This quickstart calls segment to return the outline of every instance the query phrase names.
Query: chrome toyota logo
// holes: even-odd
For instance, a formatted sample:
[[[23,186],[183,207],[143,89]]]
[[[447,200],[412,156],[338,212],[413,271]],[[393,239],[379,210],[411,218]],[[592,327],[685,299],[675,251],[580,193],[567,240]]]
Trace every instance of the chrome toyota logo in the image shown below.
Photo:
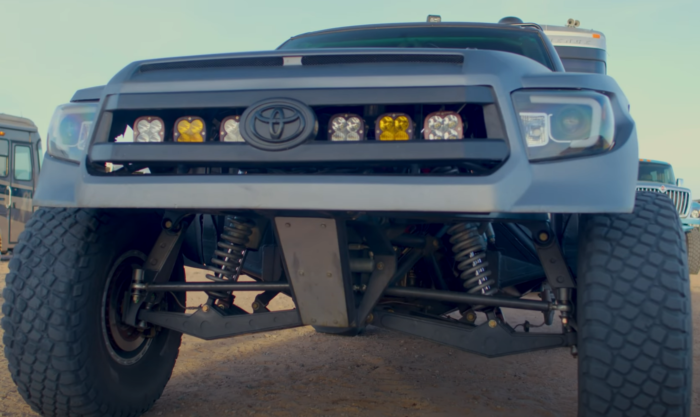
[[[255,147],[266,150],[285,150],[296,146],[316,136],[317,126],[315,113],[306,105],[296,100],[279,98],[261,101],[247,108],[241,117],[241,133],[246,142]]]

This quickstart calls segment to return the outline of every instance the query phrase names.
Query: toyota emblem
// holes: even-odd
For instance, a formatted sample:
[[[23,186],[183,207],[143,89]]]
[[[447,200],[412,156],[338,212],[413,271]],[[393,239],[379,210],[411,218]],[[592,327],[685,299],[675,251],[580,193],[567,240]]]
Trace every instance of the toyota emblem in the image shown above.
[[[287,99],[270,99],[256,103],[245,110],[241,118],[241,132],[244,139],[253,146],[265,150],[285,150],[296,146],[316,136],[317,126],[315,114],[308,106],[295,100]]]

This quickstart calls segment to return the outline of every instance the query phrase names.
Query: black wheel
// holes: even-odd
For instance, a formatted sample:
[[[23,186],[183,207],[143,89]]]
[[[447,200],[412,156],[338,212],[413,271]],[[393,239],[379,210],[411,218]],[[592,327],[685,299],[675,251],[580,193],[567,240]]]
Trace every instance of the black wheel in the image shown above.
[[[700,230],[694,227],[693,230],[686,234],[686,239],[688,254],[688,261],[689,273],[695,275],[700,273]]]
[[[3,320],[5,352],[11,375],[21,395],[34,410],[45,416],[137,416],[147,411],[160,396],[172,372],[180,345],[181,334],[165,329],[146,335],[121,322],[121,313],[130,301],[129,290],[133,266],[142,264],[160,232],[160,216],[140,213],[110,213],[94,210],[64,209],[40,209],[35,213],[21,236],[10,264],[4,292]],[[182,311],[174,298],[169,295],[160,305],[163,309]],[[177,262],[172,280],[184,280],[183,262]]]
[[[630,214],[582,215],[582,224],[577,282],[577,296],[579,405],[579,417],[608,416],[690,416],[692,365],[691,304],[684,238],[679,218],[671,199],[654,193],[642,192],[637,194],[634,212]]]

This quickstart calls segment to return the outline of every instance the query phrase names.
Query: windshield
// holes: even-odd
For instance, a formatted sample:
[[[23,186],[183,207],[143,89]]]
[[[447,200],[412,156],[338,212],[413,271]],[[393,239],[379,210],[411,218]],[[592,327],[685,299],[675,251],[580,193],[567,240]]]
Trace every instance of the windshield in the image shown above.
[[[528,57],[552,69],[554,68],[540,33],[516,29],[508,29],[473,27],[392,27],[388,28],[371,28],[344,30],[316,34],[306,35],[291,39],[277,49],[351,48],[436,48],[493,50],[508,52]]]
[[[675,176],[671,165],[660,163],[644,162],[640,162],[638,180],[643,181],[654,182],[675,185]]]

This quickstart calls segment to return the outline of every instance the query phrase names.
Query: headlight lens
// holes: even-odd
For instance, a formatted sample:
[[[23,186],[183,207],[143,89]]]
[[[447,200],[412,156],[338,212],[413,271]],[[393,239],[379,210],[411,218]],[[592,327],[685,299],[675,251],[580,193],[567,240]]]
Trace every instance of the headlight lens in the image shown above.
[[[82,155],[88,143],[92,129],[93,123],[98,109],[97,104],[89,103],[69,103],[57,107],[52,117],[47,138],[48,146],[48,153],[53,156],[59,158],[79,162]]]
[[[175,124],[174,135],[174,140],[177,142],[204,142],[206,133],[205,124],[202,118],[190,116],[178,118]]]
[[[696,210],[693,210],[691,213],[691,217],[694,218],[699,218],[700,216],[700,211]]]
[[[442,111],[444,112],[435,112],[430,114],[425,118],[424,125],[424,138],[427,140],[442,140],[463,139],[463,127],[464,129],[462,118],[455,112]]]
[[[150,116],[137,118],[134,124],[134,142],[163,142],[164,138],[164,124],[161,118]]]
[[[389,113],[381,115],[377,119],[375,129],[375,138],[381,141],[387,141],[408,140],[413,139],[413,123],[411,119],[407,114],[399,113]]]
[[[360,116],[353,114],[339,114],[331,117],[328,129],[328,134],[331,141],[357,141],[365,139],[365,121]]]
[[[590,91],[546,91],[524,90],[512,94],[530,160],[538,160],[595,153],[611,149],[614,144],[614,116],[609,98],[605,95]]]
[[[221,125],[220,129],[220,133],[219,140],[223,142],[245,142],[241,135],[240,130],[240,116],[231,116],[224,119]]]

